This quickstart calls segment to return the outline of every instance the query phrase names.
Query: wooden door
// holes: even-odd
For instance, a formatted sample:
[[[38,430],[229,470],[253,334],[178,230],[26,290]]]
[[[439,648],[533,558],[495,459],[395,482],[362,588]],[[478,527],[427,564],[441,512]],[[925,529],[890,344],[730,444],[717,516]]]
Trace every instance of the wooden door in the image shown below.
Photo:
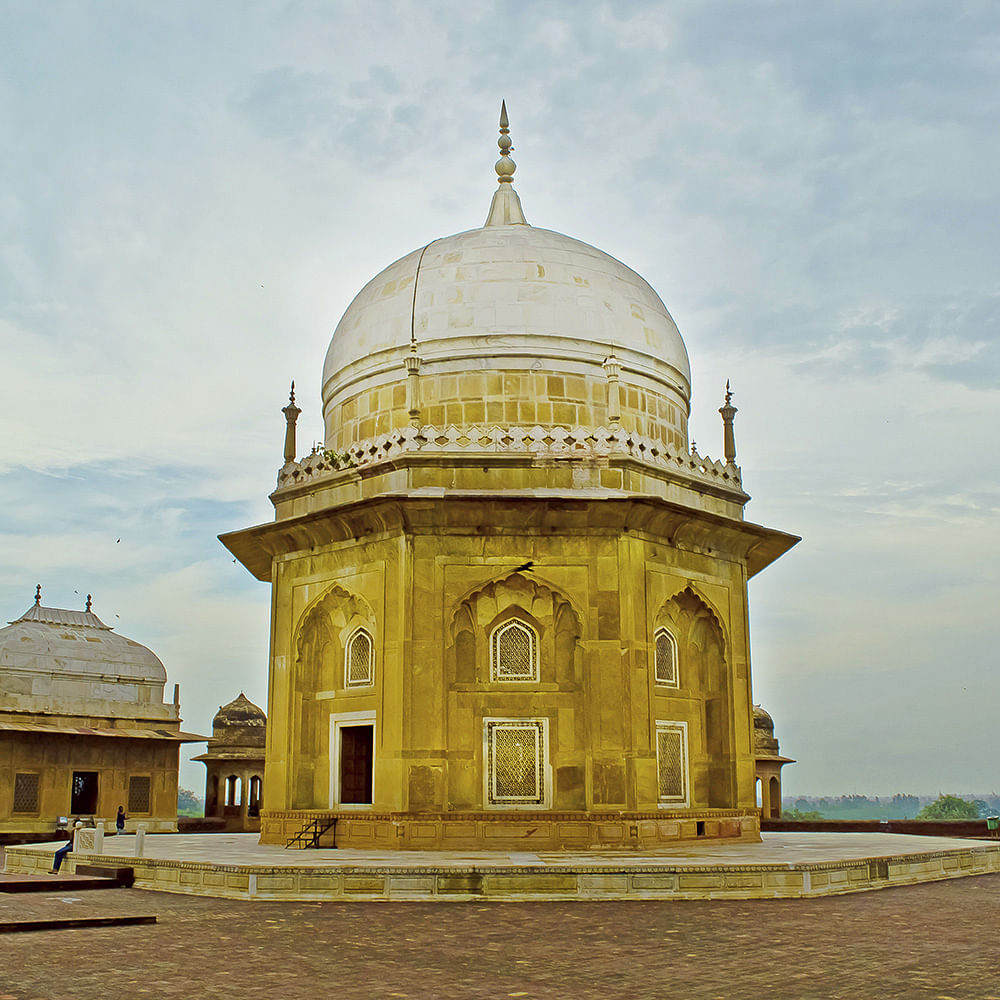
[[[340,767],[340,803],[372,803],[373,728],[371,725],[341,726]]]

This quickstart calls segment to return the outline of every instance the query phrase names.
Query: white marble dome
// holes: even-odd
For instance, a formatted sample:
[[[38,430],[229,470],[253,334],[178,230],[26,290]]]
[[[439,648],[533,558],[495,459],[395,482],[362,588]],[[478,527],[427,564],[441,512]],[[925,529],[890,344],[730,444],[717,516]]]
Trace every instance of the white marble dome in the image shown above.
[[[422,360],[504,358],[549,359],[557,371],[559,359],[586,357],[598,365],[613,351],[623,363],[644,369],[648,374],[671,382],[689,397],[690,371],[687,353],[678,328],[656,292],[639,274],[605,252],[560,233],[527,225],[488,226],[439,239],[399,259],[374,277],[355,297],[335,330],[326,358],[323,377],[324,401],[330,397],[342,381],[390,363],[397,371],[414,338]]]
[[[569,376],[577,390],[560,396],[566,385],[554,383],[550,403],[571,402],[573,415],[562,405],[563,417],[546,420],[539,408],[521,405],[516,423],[561,423],[607,419],[606,410],[591,406],[601,395],[607,376],[602,364],[612,355],[620,367],[621,384],[638,389],[634,429],[650,434],[649,419],[666,418],[677,444],[686,441],[686,419],[690,409],[690,368],[686,349],[676,324],[655,291],[640,275],[612,256],[572,237],[528,225],[510,181],[514,167],[502,140],[497,170],[500,184],[484,227],[434,240],[391,264],[367,283],[350,304],[336,328],[324,362],[322,398],[329,447],[407,422],[397,390],[406,380],[405,360],[411,353],[419,357],[424,423],[431,405],[441,404],[448,423],[465,423],[477,408],[460,409],[461,405],[479,399],[480,383],[466,382],[466,391],[452,392],[451,377],[472,373],[531,374],[529,381],[513,379],[505,397],[493,396],[491,411],[513,413],[504,403],[537,401],[547,390],[533,375]]]
[[[51,699],[74,699],[148,703],[161,702],[167,672],[159,658],[144,645],[117,634],[93,613],[44,607],[37,604],[0,631],[0,702],[6,696]]]

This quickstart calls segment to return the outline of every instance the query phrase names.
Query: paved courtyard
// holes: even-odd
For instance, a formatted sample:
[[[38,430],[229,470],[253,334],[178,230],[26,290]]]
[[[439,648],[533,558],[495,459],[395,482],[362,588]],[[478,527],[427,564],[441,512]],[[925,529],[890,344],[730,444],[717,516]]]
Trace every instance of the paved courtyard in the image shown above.
[[[244,902],[121,889],[72,894],[6,897],[0,909],[8,913],[154,913],[156,925],[0,934],[0,1000],[92,1000],[94,996],[185,998],[345,998],[722,998],[726,1000],[904,998],[1000,1000],[1000,875],[987,875],[851,895],[799,900],[630,902],[433,903],[322,903]]]

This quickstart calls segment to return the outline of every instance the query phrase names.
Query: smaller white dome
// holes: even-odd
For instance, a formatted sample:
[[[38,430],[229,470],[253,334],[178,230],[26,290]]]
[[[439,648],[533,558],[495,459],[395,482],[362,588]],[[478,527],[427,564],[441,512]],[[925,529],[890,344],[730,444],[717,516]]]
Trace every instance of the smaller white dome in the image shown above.
[[[148,703],[162,702],[162,693],[167,677],[163,664],[151,650],[137,642],[116,634],[93,613],[43,607],[37,604],[0,631],[0,695]]]

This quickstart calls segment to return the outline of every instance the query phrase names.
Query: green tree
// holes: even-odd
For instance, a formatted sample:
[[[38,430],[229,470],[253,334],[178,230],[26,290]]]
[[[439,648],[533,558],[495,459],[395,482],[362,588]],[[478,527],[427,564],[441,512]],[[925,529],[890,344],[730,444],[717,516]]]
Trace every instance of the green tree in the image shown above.
[[[201,817],[204,813],[204,803],[195,793],[182,787],[178,787],[178,816]]]
[[[802,810],[798,808],[787,808],[782,811],[782,819],[797,820],[820,820],[824,818],[821,812],[814,810]]]
[[[916,819],[927,820],[967,820],[978,819],[980,815],[979,807],[976,802],[968,801],[953,795],[941,795],[936,801],[925,806],[917,815]]]

